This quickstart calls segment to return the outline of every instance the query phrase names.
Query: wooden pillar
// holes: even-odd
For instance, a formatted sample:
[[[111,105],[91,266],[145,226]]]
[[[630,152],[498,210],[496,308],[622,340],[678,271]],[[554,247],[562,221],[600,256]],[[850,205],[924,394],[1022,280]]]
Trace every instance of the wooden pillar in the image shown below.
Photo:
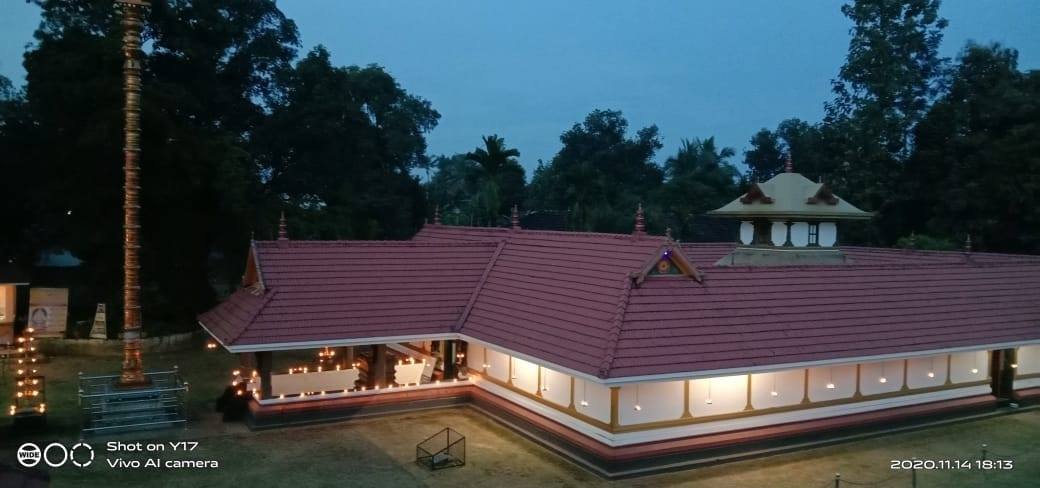
[[[273,365],[273,353],[269,351],[255,353],[255,363],[257,368],[261,383],[260,395],[261,399],[268,399],[272,398],[271,381],[271,373]]]
[[[355,359],[356,354],[354,346],[348,346],[344,348],[344,352],[345,368],[352,368],[356,360]]]
[[[620,407],[619,403],[620,393],[620,387],[610,387],[610,425],[612,431],[619,426],[619,417]]]
[[[856,388],[853,397],[857,399],[862,397],[861,388],[862,379],[861,372],[862,363],[856,363],[856,376],[855,380],[856,384]]]
[[[691,408],[690,401],[691,380],[684,380],[683,405],[683,412],[680,418],[692,418]]]
[[[746,404],[744,410],[746,411],[750,411],[754,409],[752,403],[752,374],[747,374]]]
[[[457,378],[458,370],[456,363],[456,354],[458,350],[458,346],[457,341],[451,340],[445,340],[442,348],[444,380],[446,381],[450,381]]]
[[[802,403],[803,405],[811,403],[809,396],[809,385],[810,371],[807,367],[804,371],[803,389],[804,387]]]
[[[576,381],[574,376],[570,376],[570,396],[568,408],[571,410],[576,410],[575,401],[574,402],[575,396]]]
[[[378,344],[373,346],[373,361],[369,368],[368,382],[370,387],[385,387],[388,385],[387,376],[387,348],[385,344]]]
[[[992,353],[990,369],[991,369],[991,387],[994,396],[1001,398],[1014,399],[1014,379],[1016,370],[1010,366],[1017,361],[1015,349],[994,350]]]

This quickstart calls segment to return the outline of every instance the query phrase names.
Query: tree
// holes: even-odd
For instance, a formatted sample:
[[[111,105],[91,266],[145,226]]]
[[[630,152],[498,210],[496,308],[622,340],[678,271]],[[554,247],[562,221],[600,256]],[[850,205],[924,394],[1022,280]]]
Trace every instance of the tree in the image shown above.
[[[841,10],[853,23],[846,61],[832,85],[836,98],[826,106],[827,116],[831,121],[853,120],[853,128],[872,132],[885,154],[898,161],[908,154],[911,129],[923,115],[930,101],[937,94],[945,60],[937,55],[947,21],[938,15],[940,0],[857,0],[850,4],[843,5]]]
[[[779,138],[777,134],[763,127],[749,141],[752,148],[744,153],[744,162],[748,169],[748,180],[753,181],[765,181],[782,171],[785,158],[781,148]]]
[[[195,314],[209,307],[216,297],[210,279],[226,284],[239,275],[251,224],[258,177],[247,151],[250,133],[265,115],[264,100],[275,95],[273,76],[295,56],[296,28],[269,0],[226,3],[177,0],[155,3],[148,16],[145,35],[150,48],[143,58],[142,257],[143,294],[146,329],[153,333],[166,327],[193,328]],[[28,139],[39,143],[16,152],[23,159],[4,163],[26,167],[27,201],[34,202],[35,251],[52,247],[67,248],[84,261],[82,283],[73,284],[73,315],[90,313],[97,301],[109,303],[112,317],[119,317],[121,276],[122,134],[122,89],[119,14],[107,0],[41,1],[42,21],[24,63],[27,72],[26,107],[33,123]]]
[[[640,129],[632,139],[627,136],[628,123],[620,111],[596,110],[588,115],[582,123],[576,123],[560,137],[563,146],[549,165],[541,166],[535,173],[529,193],[534,208],[570,212],[569,224],[577,230],[609,232],[631,232],[634,212],[639,202],[648,201],[649,195],[659,187],[663,179],[663,172],[652,160],[656,151],[662,147],[656,125]],[[650,225],[661,226],[650,218]]]
[[[831,85],[836,98],[825,105],[826,116],[820,128],[822,147],[830,161],[830,171],[823,176],[835,191],[864,209],[878,212],[873,226],[853,226],[845,232],[846,239],[854,242],[891,243],[897,237],[884,231],[894,225],[888,220],[901,218],[890,207],[897,189],[905,162],[912,149],[910,142],[911,131],[924,114],[930,102],[942,89],[942,76],[946,60],[938,56],[938,49],[947,21],[938,15],[940,0],[857,0],[842,6],[842,11],[853,23],[846,61]]]
[[[970,44],[961,52],[949,83],[949,91],[933,105],[915,132],[915,152],[907,164],[906,184],[898,203],[906,218],[895,231],[904,235],[919,230],[960,243],[970,234],[977,248],[1013,252],[1040,252],[1040,212],[1034,203],[1040,194],[1040,117],[1040,72],[1023,73],[1017,69],[1017,51],[996,44],[988,46]]]
[[[505,140],[497,135],[482,137],[485,147],[476,149],[466,155],[467,159],[476,163],[477,175],[477,190],[472,201],[474,214],[480,222],[491,223],[497,221],[499,217],[507,214],[512,206],[522,202],[525,180],[524,170],[516,159],[521,153],[515,148],[506,149]]]
[[[312,238],[406,238],[414,232],[427,214],[424,191],[412,171],[427,166],[425,133],[436,126],[439,115],[426,100],[408,93],[380,65],[333,67],[328,50],[320,46],[311,51],[293,67],[280,72],[277,79],[283,90],[281,97],[272,102],[269,116],[257,130],[252,145],[262,177],[262,191],[280,206],[289,208],[296,236]]]
[[[736,154],[732,148],[717,149],[713,136],[706,139],[683,140],[677,154],[668,158],[664,164],[664,171],[667,178],[656,201],[657,205],[664,209],[668,225],[672,228],[675,236],[681,238],[691,235],[693,231],[693,219],[707,211],[718,207],[733,199],[739,192],[737,184],[740,177],[739,171],[727,160]]]

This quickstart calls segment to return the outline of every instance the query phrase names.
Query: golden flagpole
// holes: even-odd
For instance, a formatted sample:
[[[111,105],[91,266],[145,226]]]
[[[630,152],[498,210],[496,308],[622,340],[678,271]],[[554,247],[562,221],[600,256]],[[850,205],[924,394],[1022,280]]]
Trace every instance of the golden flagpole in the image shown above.
[[[122,25],[123,29],[122,48],[125,60],[123,67],[125,104],[124,149],[124,316],[123,324],[124,354],[121,376],[118,385],[122,387],[148,386],[149,382],[143,371],[141,352],[141,336],[142,318],[140,300],[139,252],[140,244],[139,204],[140,184],[139,180],[141,87],[141,38],[145,11],[150,5],[146,0],[116,0],[122,12]]]

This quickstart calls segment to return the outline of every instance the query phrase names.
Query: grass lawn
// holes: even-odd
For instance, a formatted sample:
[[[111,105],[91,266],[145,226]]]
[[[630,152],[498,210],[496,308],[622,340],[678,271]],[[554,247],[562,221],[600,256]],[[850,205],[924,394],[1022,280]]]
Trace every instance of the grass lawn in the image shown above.
[[[178,365],[192,386],[188,402],[192,420],[188,428],[129,435],[89,438],[98,455],[89,468],[49,468],[53,486],[152,486],[200,488],[214,486],[264,487],[269,486],[478,486],[519,487],[588,486],[783,487],[820,488],[832,486],[835,471],[850,482],[869,483],[894,478],[877,486],[910,487],[910,473],[889,471],[891,459],[968,459],[978,456],[980,444],[987,443],[991,452],[1012,457],[1016,465],[1010,472],[952,471],[918,471],[919,487],[1036,486],[1040,475],[1040,409],[999,417],[692,470],[612,482],[602,480],[468,408],[443,409],[341,423],[253,432],[238,424],[223,424],[213,409],[213,399],[223,390],[235,361],[228,353],[194,351],[148,356],[145,362],[150,369]],[[29,435],[10,433],[7,421],[0,421],[0,464],[16,465],[14,452],[22,442],[76,441],[78,433],[75,392],[77,371],[100,374],[118,368],[119,358],[59,357],[42,368],[48,380],[49,425],[45,432]],[[446,425],[467,436],[467,466],[430,473],[414,464],[415,444]],[[113,440],[132,442],[183,440],[200,442],[193,452],[165,452],[160,454],[106,453],[104,443]],[[110,468],[105,460],[144,460],[151,457],[219,461],[219,469]],[[0,394],[9,397],[10,376]]]

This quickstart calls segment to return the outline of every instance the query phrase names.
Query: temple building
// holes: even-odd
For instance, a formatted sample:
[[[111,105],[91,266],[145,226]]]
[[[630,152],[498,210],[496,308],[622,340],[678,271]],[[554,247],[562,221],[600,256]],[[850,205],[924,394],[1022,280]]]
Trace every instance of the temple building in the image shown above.
[[[427,224],[410,241],[301,241],[289,239],[283,222],[278,241],[252,241],[241,289],[198,319],[219,346],[243,358],[234,383],[251,396],[249,422],[255,428],[457,404],[473,407],[603,476],[625,476],[784,449],[968,413],[989,412],[1040,397],[1040,257],[972,252],[920,251],[842,246],[839,231],[843,222],[871,216],[789,168],[711,214],[741,221],[738,242],[682,244],[668,237],[647,234],[640,209],[631,234],[521,230],[515,211],[512,228],[482,228]]]

